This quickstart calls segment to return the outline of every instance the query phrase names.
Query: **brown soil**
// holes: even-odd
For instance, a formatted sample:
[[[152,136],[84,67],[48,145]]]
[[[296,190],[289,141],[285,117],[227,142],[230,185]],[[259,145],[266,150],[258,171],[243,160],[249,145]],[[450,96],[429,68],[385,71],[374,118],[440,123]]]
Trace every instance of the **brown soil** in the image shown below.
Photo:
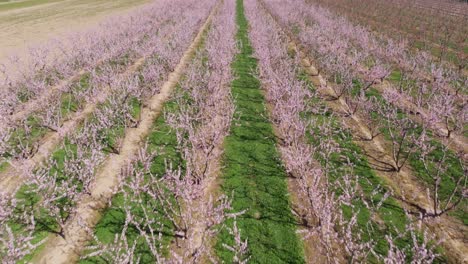
[[[214,10],[213,9],[194,40],[181,59],[174,71],[169,75],[168,79],[161,88],[160,93],[152,97],[147,107],[144,107],[141,114],[141,120],[137,128],[131,128],[127,130],[120,153],[109,157],[96,175],[95,183],[91,195],[80,201],[77,207],[76,215],[68,222],[65,228],[65,239],[59,236],[51,235],[45,245],[42,251],[33,259],[33,263],[74,263],[78,261],[81,252],[89,239],[89,235],[87,230],[92,230],[99,220],[101,216],[100,211],[106,207],[113,194],[113,191],[118,183],[118,177],[121,171],[132,159],[151,130],[155,119],[160,115],[165,101],[169,98],[181,75],[186,66],[194,55],[197,48],[201,43],[204,32],[207,30],[212,18]]]

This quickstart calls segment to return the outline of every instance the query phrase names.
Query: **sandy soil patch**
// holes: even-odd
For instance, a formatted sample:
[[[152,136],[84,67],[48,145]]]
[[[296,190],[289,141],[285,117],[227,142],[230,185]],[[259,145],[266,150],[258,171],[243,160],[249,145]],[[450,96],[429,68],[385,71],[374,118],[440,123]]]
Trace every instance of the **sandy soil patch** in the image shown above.
[[[0,63],[8,64],[8,58],[15,54],[22,58],[28,55],[28,47],[43,44],[48,40],[55,38],[63,38],[69,33],[79,31],[83,31],[102,22],[108,17],[122,14],[133,8],[149,1],[150,0],[64,0],[56,1],[50,0],[38,5],[34,5],[8,10],[4,10],[0,8]],[[2,6],[8,5],[3,3]]]

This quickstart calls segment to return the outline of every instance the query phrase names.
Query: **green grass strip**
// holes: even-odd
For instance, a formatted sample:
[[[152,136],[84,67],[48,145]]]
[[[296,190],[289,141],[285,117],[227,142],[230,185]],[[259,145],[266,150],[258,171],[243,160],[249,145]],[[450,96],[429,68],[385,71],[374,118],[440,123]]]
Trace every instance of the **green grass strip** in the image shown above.
[[[295,222],[291,212],[286,180],[286,175],[275,146],[275,139],[265,106],[259,80],[252,75],[252,71],[256,69],[258,63],[252,56],[252,48],[248,38],[248,23],[244,14],[243,0],[238,0],[236,20],[239,27],[236,37],[239,42],[240,52],[236,56],[232,66],[236,78],[232,83],[232,91],[236,105],[235,120],[232,125],[230,136],[226,137],[222,189],[227,194],[234,193],[233,206],[235,211],[248,210],[236,221],[242,233],[243,239],[248,239],[250,255],[250,263],[304,263],[302,245],[295,232]],[[226,232],[222,232],[216,247],[217,253],[220,258],[228,263],[232,260],[232,253],[225,249],[222,244],[232,244],[232,238]]]

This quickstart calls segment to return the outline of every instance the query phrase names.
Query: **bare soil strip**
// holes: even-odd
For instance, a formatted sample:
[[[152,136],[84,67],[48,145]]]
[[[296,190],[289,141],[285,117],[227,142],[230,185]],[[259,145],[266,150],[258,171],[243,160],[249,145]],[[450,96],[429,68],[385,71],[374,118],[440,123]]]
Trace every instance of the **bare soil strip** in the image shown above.
[[[113,191],[118,183],[118,177],[123,169],[131,160],[137,152],[146,137],[152,128],[154,120],[160,115],[165,102],[170,96],[172,91],[177,84],[186,66],[194,55],[198,46],[201,44],[204,34],[207,30],[211,22],[213,16],[219,6],[219,2],[212,10],[205,22],[200,29],[194,40],[184,54],[176,68],[169,76],[168,80],[162,87],[160,93],[152,97],[148,105],[142,109],[141,120],[137,128],[131,128],[127,130],[122,145],[120,154],[116,155],[110,156],[96,175],[95,187],[90,196],[84,199],[78,203],[75,216],[69,221],[65,228],[65,239],[59,236],[51,235],[45,245],[44,249],[33,259],[33,263],[74,263],[79,259],[80,253],[90,237],[87,230],[93,229],[100,218],[100,211],[106,207],[113,194]]]
[[[427,226],[436,233],[439,238],[443,239],[442,244],[446,250],[447,255],[453,263],[468,263],[468,246],[465,242],[465,235],[468,234],[468,227],[455,218],[445,215],[431,221],[423,221]],[[395,191],[397,195],[404,195],[408,198],[412,198],[415,203],[427,209],[432,208],[432,203],[425,194],[425,190],[409,168],[405,165],[400,172],[385,172],[376,170],[377,175],[386,181],[386,182]],[[324,77],[319,74],[310,74],[310,67],[316,67],[310,63],[311,60],[295,41],[293,41],[289,33],[283,29],[283,32],[288,36],[289,46],[295,50],[301,59],[301,66],[307,70],[310,79],[316,87],[321,87],[320,92],[325,96],[333,94],[333,90],[327,82]],[[392,160],[389,150],[385,147],[389,144],[380,136],[371,141],[359,141],[355,140],[354,143],[363,148],[364,152],[368,155],[375,158],[380,161],[388,162]],[[348,118],[340,118],[343,124],[348,128],[356,135],[362,135],[367,137],[370,133],[364,125],[365,120],[355,115]],[[324,100],[328,106],[335,112],[343,112],[346,108],[346,103],[341,97],[340,100],[332,101]],[[280,28],[282,28],[273,15],[272,17]],[[268,9],[264,9],[271,15]],[[404,207],[406,207],[404,203],[400,203]]]
[[[26,59],[28,55],[28,47],[42,44],[46,41],[52,38],[60,38],[67,35],[69,32],[83,31],[96,25],[103,21],[109,17],[124,13],[131,9],[148,2],[148,0],[67,0],[12,9],[13,10],[0,11],[0,63],[9,64],[8,57],[14,54]]]
[[[54,5],[58,4],[62,1],[71,1],[69,0],[53,0],[42,2],[40,2],[32,0],[14,0],[12,1],[0,2],[0,7],[1,7],[0,11],[2,15],[7,14],[16,14],[20,13],[24,11],[30,11],[35,10],[46,7],[49,8]],[[19,3],[24,3],[23,5],[18,6]]]
[[[26,174],[29,170],[38,166],[48,158],[67,135],[71,133],[85,120],[94,112],[99,104],[105,101],[110,94],[110,87],[108,86],[103,88],[100,94],[96,97],[94,101],[87,103],[81,111],[77,113],[62,125],[59,131],[52,131],[45,135],[36,153],[31,158],[16,162],[12,162],[8,168],[0,174],[0,189],[6,193],[13,193],[19,186],[23,184]],[[123,73],[115,78],[124,78],[135,72],[145,61],[147,57],[141,57]]]

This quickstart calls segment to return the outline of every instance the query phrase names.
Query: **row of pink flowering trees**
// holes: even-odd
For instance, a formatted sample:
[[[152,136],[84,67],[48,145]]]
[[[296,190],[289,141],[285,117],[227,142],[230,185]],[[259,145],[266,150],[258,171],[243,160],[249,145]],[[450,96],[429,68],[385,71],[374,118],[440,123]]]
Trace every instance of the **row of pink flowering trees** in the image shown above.
[[[67,83],[56,92],[45,98],[41,97],[22,105],[18,105],[19,109],[14,108],[2,107],[0,131],[0,154],[2,158],[1,162],[10,160],[19,161],[29,159],[38,151],[42,143],[41,138],[49,132],[56,133],[65,133],[65,129],[61,129],[67,121],[73,121],[82,118],[83,113],[87,111],[86,107],[103,102],[109,94],[111,89],[109,87],[130,77],[139,75],[150,85],[151,79],[159,78],[158,73],[159,68],[145,68],[136,73],[138,67],[144,59],[158,61],[162,65],[169,63],[175,65],[178,56],[164,58],[151,57],[158,52],[161,40],[161,34],[168,34],[163,30],[171,25],[167,24],[180,15],[179,9],[173,8],[173,2],[157,2],[123,20],[125,24],[114,23],[112,27],[101,29],[105,34],[94,33],[77,35],[81,38],[86,38],[92,43],[81,46],[91,59],[106,58],[98,64],[90,64],[88,73],[77,80]],[[27,84],[19,84],[8,82],[8,90],[1,90],[9,94],[13,94],[9,89],[18,90],[17,86],[30,87],[26,89],[39,89],[35,94],[42,95],[53,89],[50,85],[42,85],[43,81],[39,82],[32,81]],[[44,59],[43,64],[48,67],[62,67],[66,68],[71,59],[67,60],[51,61]],[[87,59],[85,55],[80,53],[78,59]],[[165,12],[161,6],[167,6],[172,7]],[[6,100],[1,102],[11,104],[13,100]],[[71,49],[70,53],[77,52],[77,49]],[[106,43],[94,42],[102,39]],[[33,73],[25,74],[25,76],[33,76]],[[76,46],[81,42],[75,41]],[[69,50],[64,48],[63,53]],[[126,23],[126,19],[132,22]],[[13,115],[9,115],[10,111]]]
[[[300,60],[298,56],[291,56],[287,49],[288,43],[287,36],[282,33],[262,7],[253,1],[246,1],[247,14],[252,27],[250,35],[260,67],[259,74],[265,89],[268,102],[271,106],[271,117],[277,129],[279,147],[285,166],[292,179],[292,188],[297,201],[294,205],[294,210],[301,228],[300,233],[304,235],[305,243],[320,243],[315,248],[317,256],[310,256],[316,259],[325,256],[324,262],[335,263],[345,259],[353,263],[359,263],[375,257],[389,263],[397,262],[399,257],[408,258],[408,250],[413,258],[430,262],[437,256],[429,244],[429,237],[423,241],[413,240],[414,244],[409,246],[404,250],[395,246],[392,235],[388,234],[388,240],[392,246],[388,254],[380,255],[372,249],[378,241],[362,239],[366,232],[358,223],[359,208],[354,205],[357,201],[364,202],[370,211],[377,211],[388,194],[375,206],[365,202],[364,194],[359,184],[360,176],[353,173],[353,163],[343,161],[342,169],[349,172],[342,175],[334,182],[330,180],[337,172],[329,163],[331,156],[341,152],[339,144],[333,137],[345,132],[336,130],[332,123],[333,116],[326,122],[309,116],[315,114],[325,114],[326,110],[317,103],[311,103],[317,95],[308,88],[307,84],[298,79]],[[345,207],[351,209],[351,216],[344,214]],[[314,138],[318,144],[312,144],[309,138]],[[410,232],[414,235],[418,232],[412,228]],[[317,159],[325,161],[320,163]]]
[[[0,258],[7,263],[14,263],[33,251],[40,244],[38,240],[44,233],[53,233],[63,237],[70,236],[64,231],[69,219],[75,217],[76,204],[88,198],[94,188],[95,174],[104,160],[120,152],[120,142],[127,129],[137,126],[139,121],[139,110],[144,106],[147,99],[158,92],[170,72],[174,69],[180,58],[191,42],[195,33],[208,11],[208,2],[202,5],[197,2],[180,1],[164,5],[157,11],[160,17],[167,19],[169,23],[162,25],[155,23],[158,28],[158,34],[147,36],[148,41],[144,46],[138,47],[138,52],[144,52],[147,58],[139,70],[123,78],[115,78],[111,73],[105,78],[94,78],[97,87],[108,86],[109,96],[95,107],[97,108],[81,127],[67,136],[62,144],[48,160],[38,168],[22,168],[27,176],[25,186],[11,194],[1,192],[1,207]],[[90,89],[85,96],[91,100],[101,92],[96,89]],[[45,119],[53,125],[54,121],[50,119]],[[190,12],[190,16],[184,15]]]
[[[352,87],[351,81],[359,75],[364,91],[374,84],[391,77],[392,83],[386,83],[385,89],[396,90],[407,103],[398,105],[409,113],[421,115],[423,124],[433,129],[437,123],[442,127],[442,131],[434,129],[441,136],[449,138],[453,134],[461,134],[467,121],[466,87],[468,83],[468,79],[462,71],[453,70],[449,65],[435,61],[427,52],[415,52],[409,51],[405,40],[395,40],[374,33],[365,27],[354,25],[344,18],[340,18],[326,9],[313,4],[307,4],[303,1],[299,1],[295,5],[286,7],[289,11],[279,10],[284,5],[277,1],[268,1],[271,7],[280,11],[279,16],[286,25],[293,25],[299,28],[298,38],[304,46],[317,60],[323,70],[333,77],[335,84],[339,79],[340,87],[335,93],[339,97]],[[336,68],[340,73],[337,77],[331,72]]]
[[[446,72],[451,70],[426,60],[424,53],[412,54],[405,51],[404,46],[393,46],[391,40],[387,40],[388,45],[380,47],[375,43],[380,43],[367,29],[352,25],[349,21],[335,16],[327,10],[317,6],[312,6],[300,1],[290,4],[272,0],[266,3],[286,29],[297,34],[291,36],[304,48],[304,52],[315,61],[312,61],[330,81],[330,85],[323,85],[318,88],[327,100],[339,101],[343,108],[343,115],[353,119],[357,117],[363,121],[359,123],[369,132],[358,137],[375,143],[377,137],[384,137],[388,144],[390,161],[377,160],[379,170],[398,172],[419,161],[425,168],[416,172],[427,182],[428,198],[433,208],[414,208],[425,217],[440,216],[457,207],[464,201],[467,177],[464,166],[465,153],[463,143],[458,144],[467,119],[466,102],[462,103],[464,95],[456,93],[448,86],[457,82]],[[377,86],[389,76],[392,65],[387,63],[382,53],[389,57],[397,57],[413,71],[417,68],[422,72],[428,67],[432,70],[434,81],[428,84],[416,79],[409,79],[405,82],[418,91],[407,89],[397,89],[391,84],[384,86],[380,94],[375,94],[371,88]],[[445,147],[433,142],[434,135],[441,131],[439,124],[445,125],[445,134],[441,137],[450,137],[451,141],[441,140]],[[442,199],[441,193],[444,188],[450,189]],[[457,172],[449,171],[447,166],[453,166]],[[409,103],[416,107],[406,108]],[[460,151],[455,154],[451,150]],[[401,68],[404,76],[405,69]],[[332,92],[327,92],[330,87]]]
[[[117,192],[123,196],[124,203],[116,206],[125,212],[125,223],[120,233],[116,234],[114,242],[107,244],[100,242],[98,237],[94,236],[96,244],[89,248],[90,252],[83,258],[98,257],[112,263],[138,263],[141,257],[135,249],[141,246],[138,241],[142,240],[155,263],[198,263],[202,261],[217,262],[209,243],[224,225],[226,218],[234,218],[240,213],[232,213],[231,200],[226,196],[222,195],[214,199],[212,191],[219,172],[219,163],[222,152],[221,145],[228,132],[233,117],[234,109],[229,87],[231,79],[230,64],[236,50],[234,36],[236,29],[234,19],[234,2],[225,1],[214,18],[203,45],[187,70],[171,102],[176,108],[166,108],[164,119],[176,138],[176,150],[183,160],[174,165],[171,159],[165,160],[164,175],[155,174],[151,171],[156,155],[164,156],[164,148],[153,153],[147,148],[142,149],[139,156],[122,175],[121,184]],[[224,246],[234,253],[234,263],[240,263],[247,251],[247,242],[241,239],[239,230],[234,222],[233,228],[227,227],[234,238],[234,244]],[[168,233],[172,234],[170,240],[175,240],[173,245],[168,245],[164,240]],[[130,238],[129,229],[137,230],[137,237]]]
[[[48,102],[34,101],[53,87],[60,84],[60,92],[67,91],[72,83],[66,82],[70,77],[82,75],[86,72],[92,72],[116,62],[123,63],[134,60],[141,49],[145,47],[146,38],[151,37],[157,34],[159,26],[170,21],[160,14],[161,7],[174,4],[167,1],[163,1],[140,8],[125,16],[115,17],[110,18],[105,22],[86,32],[73,33],[62,39],[56,39],[43,46],[30,47],[30,56],[21,60],[12,58],[13,62],[5,66],[5,79],[1,84],[0,93],[10,100],[3,101],[0,110],[1,116],[5,118],[23,109],[29,104],[22,104],[27,101],[43,106]]]
[[[353,1],[331,0],[315,0],[310,2],[322,5],[342,15],[355,22],[365,25],[382,34],[396,38],[404,38],[408,40],[409,49],[421,49],[433,53],[438,60],[445,60],[454,63],[457,67],[466,68],[466,54],[464,51],[467,45],[465,37],[467,30],[465,26],[468,14],[466,10],[466,5],[461,1],[411,1],[405,0],[389,2],[383,1]]]

